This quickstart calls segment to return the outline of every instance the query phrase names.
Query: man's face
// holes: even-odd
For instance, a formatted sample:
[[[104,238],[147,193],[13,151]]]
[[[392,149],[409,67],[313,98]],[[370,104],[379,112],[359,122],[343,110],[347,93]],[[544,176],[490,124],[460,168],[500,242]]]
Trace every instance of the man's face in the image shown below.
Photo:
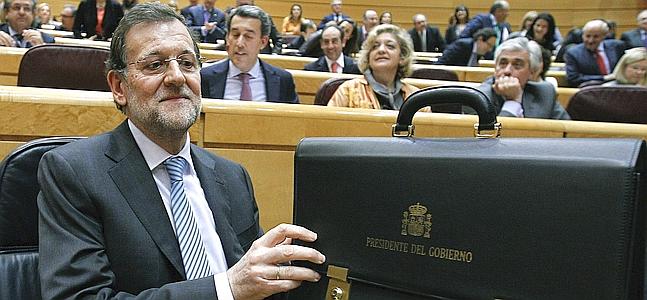
[[[483,55],[493,50],[496,44],[496,37],[491,37],[485,41],[484,42],[483,37],[479,37],[476,42],[477,44],[477,54],[482,55]]]
[[[517,78],[522,88],[525,87],[526,82],[528,81],[531,75],[529,60],[530,60],[528,51],[507,51],[503,50],[496,59],[495,72],[495,77],[497,78],[505,76]]]
[[[364,21],[363,19],[364,25],[368,30],[379,24],[379,18],[377,12],[373,10],[369,10],[365,12]]]
[[[322,34],[320,42],[320,46],[324,53],[327,58],[334,61],[338,59],[342,52],[344,45],[341,39],[341,35],[339,31],[335,28],[327,28]]]
[[[495,10],[494,14],[493,14],[497,23],[500,23],[505,22],[509,14],[509,9],[499,8]]]
[[[427,25],[425,16],[419,15],[415,17],[414,21],[414,25],[417,31],[419,32],[425,29]]]
[[[67,30],[72,30],[73,25],[74,21],[74,17],[72,9],[68,8],[64,8],[61,13],[61,18],[62,26]]]
[[[605,38],[606,34],[602,28],[598,27],[594,27],[590,28],[586,28],[582,34],[583,42],[586,48],[591,51],[596,51],[599,45]]]
[[[15,0],[10,3],[7,13],[5,17],[9,25],[16,31],[20,33],[24,30],[30,28],[34,18],[33,13],[33,6],[31,0]]]
[[[204,0],[204,4],[205,8],[209,10],[213,8],[215,3],[215,0]]]
[[[638,27],[644,30],[647,31],[647,10],[643,10],[637,17]]]
[[[146,134],[150,132],[157,136],[167,136],[171,133],[184,132],[194,123],[200,113],[201,99],[199,65],[193,68],[174,60],[163,62],[167,59],[174,59],[181,55],[195,58],[193,42],[184,24],[176,20],[168,22],[141,23],[132,27],[125,36],[127,72],[124,79],[114,73],[108,75],[113,93],[117,103],[123,106],[124,112],[133,123]]]
[[[332,12],[336,14],[341,14],[342,12],[342,5],[341,1],[337,1],[339,2],[333,2],[331,5]]]
[[[226,38],[228,55],[233,64],[243,72],[248,72],[255,65],[260,50],[264,48],[268,42],[268,36],[261,36],[261,21],[255,18],[243,17],[237,15],[232,18],[229,31]]]

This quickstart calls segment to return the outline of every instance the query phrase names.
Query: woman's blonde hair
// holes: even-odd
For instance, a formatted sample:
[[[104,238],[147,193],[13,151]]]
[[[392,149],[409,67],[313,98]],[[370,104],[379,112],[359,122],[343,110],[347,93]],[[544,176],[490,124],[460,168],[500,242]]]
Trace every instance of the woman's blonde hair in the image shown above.
[[[389,33],[394,36],[400,47],[400,57],[402,62],[398,67],[397,75],[401,78],[404,78],[412,73],[413,51],[413,44],[410,36],[405,30],[397,26],[389,24],[381,24],[371,30],[363,44],[358,56],[358,65],[361,72],[364,73],[369,67],[369,56],[376,39],[380,34]]]
[[[625,77],[624,72],[628,65],[637,62],[644,60],[647,60],[647,51],[645,47],[639,47],[626,50],[624,55],[620,59],[614,69],[612,74],[616,81],[621,84],[630,84],[627,78]],[[647,72],[643,77],[636,85],[647,86]]]

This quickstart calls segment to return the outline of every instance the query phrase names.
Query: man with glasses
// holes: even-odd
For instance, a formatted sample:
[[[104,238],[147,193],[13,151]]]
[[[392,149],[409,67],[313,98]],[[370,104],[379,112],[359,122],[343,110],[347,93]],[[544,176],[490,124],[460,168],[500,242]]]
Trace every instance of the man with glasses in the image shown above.
[[[75,6],[71,4],[65,4],[60,14],[61,20],[61,30],[69,31],[73,31],[74,17],[75,19],[76,11],[76,6]]]
[[[494,106],[499,116],[525,118],[563,119],[567,120],[571,118],[557,100],[555,88],[549,82],[533,82],[529,80],[534,73],[541,72],[542,57],[541,48],[536,42],[530,41],[524,37],[509,39],[496,48],[495,57],[495,67],[494,76],[487,78],[478,88],[487,96]]]
[[[321,277],[310,269],[290,265],[289,261],[304,260],[321,264],[326,258],[316,250],[290,244],[295,239],[314,241],[317,234],[299,226],[283,224],[263,234],[249,176],[243,167],[191,144],[188,129],[198,118],[201,107],[199,50],[182,18],[165,4],[152,2],[134,6],[121,21],[113,36],[110,56],[107,62],[107,77],[116,105],[128,119],[111,132],[59,147],[43,156],[38,175],[41,191],[38,198],[39,213],[39,267],[43,299],[99,298],[106,299],[262,299],[297,287],[303,280],[316,281]]]
[[[0,46],[26,48],[45,43],[54,43],[53,37],[31,28],[34,20],[35,4],[35,0],[5,0],[4,10],[7,23],[0,25]]]
[[[491,28],[483,28],[476,32],[473,38],[461,38],[456,40],[446,48],[442,55],[435,64],[444,65],[467,66],[478,66],[479,59],[483,58],[486,53],[490,52],[494,49],[496,41],[496,32]]]
[[[271,65],[259,59],[258,54],[268,43],[271,25],[270,17],[259,7],[251,5],[243,5],[232,10],[228,16],[226,42],[229,57],[201,70],[201,76],[202,95],[206,98],[268,102],[299,103],[292,75],[287,71]]]

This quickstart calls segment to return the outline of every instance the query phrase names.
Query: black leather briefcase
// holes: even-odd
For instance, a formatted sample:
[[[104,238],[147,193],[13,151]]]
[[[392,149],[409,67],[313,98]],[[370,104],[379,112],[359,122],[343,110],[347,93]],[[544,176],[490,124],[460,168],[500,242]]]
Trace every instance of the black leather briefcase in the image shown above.
[[[320,283],[306,283],[289,294],[289,299],[637,299],[643,298],[645,243],[645,180],[641,175],[645,170],[645,144],[642,140],[619,139],[556,139],[496,138],[499,128],[493,108],[482,93],[471,88],[451,87],[424,90],[412,95],[400,111],[393,138],[308,138],[299,143],[295,156],[294,223],[318,232],[318,241],[305,244],[321,251],[328,259],[323,266],[304,264],[323,274]],[[412,115],[420,108],[430,104],[456,102],[473,107],[479,114],[479,124],[475,125],[476,134],[495,138],[463,139],[433,139],[413,137]]]

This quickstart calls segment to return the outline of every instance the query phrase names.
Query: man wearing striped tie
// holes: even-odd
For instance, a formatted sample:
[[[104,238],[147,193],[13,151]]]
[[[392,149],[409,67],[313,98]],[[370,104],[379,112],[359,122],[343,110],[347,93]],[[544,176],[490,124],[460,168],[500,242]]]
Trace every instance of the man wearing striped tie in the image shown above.
[[[303,260],[322,264],[326,257],[314,249],[291,245],[292,240],[314,241],[317,237],[315,233],[299,226],[283,224],[263,234],[258,221],[258,213],[249,176],[243,167],[191,144],[188,130],[200,113],[200,72],[199,50],[182,18],[166,5],[158,3],[136,5],[123,19],[114,34],[107,66],[107,77],[116,105],[129,119],[112,131],[55,149],[44,156],[38,169],[41,192],[38,197],[41,288],[43,299],[262,299],[295,288],[303,281],[318,281],[320,276],[310,269],[289,265],[290,261]]]

